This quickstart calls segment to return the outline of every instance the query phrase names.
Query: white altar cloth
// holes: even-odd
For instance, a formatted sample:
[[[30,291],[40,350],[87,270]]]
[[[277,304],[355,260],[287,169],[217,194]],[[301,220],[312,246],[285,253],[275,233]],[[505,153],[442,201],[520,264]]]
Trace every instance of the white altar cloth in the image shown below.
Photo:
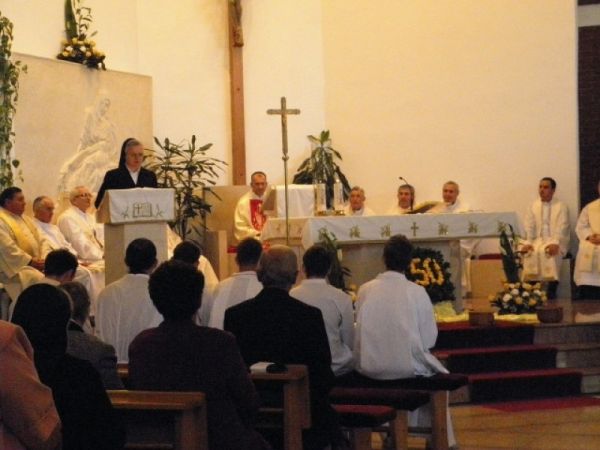
[[[320,232],[325,231],[334,234],[339,244],[362,244],[370,242],[384,242],[391,236],[402,233],[411,240],[420,241],[450,241],[454,240],[497,236],[510,224],[518,235],[519,227],[516,212],[497,212],[479,213],[439,214],[424,214],[389,216],[351,216],[303,217],[290,219],[290,238],[301,242],[303,248],[307,248],[320,240]],[[263,241],[285,239],[285,219],[277,218],[269,218],[262,232]]]
[[[103,200],[102,205],[97,212],[96,218],[99,223],[110,223],[114,224],[164,221],[165,222],[174,220],[175,216],[175,206],[174,202],[175,194],[175,190],[170,188],[163,188],[159,189],[149,188],[131,188],[133,189],[113,190],[108,190]],[[109,201],[108,208],[102,207],[106,201]]]
[[[314,209],[314,189],[313,185],[290,184],[288,187],[289,209],[288,213],[290,218],[309,217],[313,215]],[[264,209],[267,214],[279,218],[285,218],[285,185],[276,185],[272,187],[272,191],[268,194]],[[271,201],[275,203],[270,205]],[[274,198],[271,200],[271,195]]]

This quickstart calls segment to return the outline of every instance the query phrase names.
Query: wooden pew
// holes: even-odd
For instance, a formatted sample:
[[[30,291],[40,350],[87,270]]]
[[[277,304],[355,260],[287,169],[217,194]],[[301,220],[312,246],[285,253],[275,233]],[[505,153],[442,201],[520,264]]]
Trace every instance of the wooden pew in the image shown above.
[[[281,407],[265,406],[260,408],[258,426],[271,426],[274,418],[283,425],[284,441],[284,450],[302,450],[302,429],[310,428],[311,424],[308,371],[305,365],[287,365],[288,371],[281,373],[252,373],[251,377],[260,393],[260,387],[266,385],[275,386],[283,392],[283,403]],[[127,363],[118,363],[117,368],[119,376],[127,388],[129,375]]]
[[[115,390],[107,392],[114,408],[119,410],[123,417],[127,432],[127,440],[126,449],[143,449],[208,450],[205,395],[199,392],[172,392]]]
[[[275,386],[281,388],[283,392],[283,403],[281,407],[267,406],[261,408],[259,412],[259,426],[268,426],[272,424],[271,418],[275,417],[283,420],[284,444],[284,450],[302,450],[302,429],[310,428],[311,424],[309,389],[309,381],[307,368],[303,365],[287,365],[288,371],[281,373],[252,373],[251,377],[260,393],[261,387],[267,385],[271,387]]]

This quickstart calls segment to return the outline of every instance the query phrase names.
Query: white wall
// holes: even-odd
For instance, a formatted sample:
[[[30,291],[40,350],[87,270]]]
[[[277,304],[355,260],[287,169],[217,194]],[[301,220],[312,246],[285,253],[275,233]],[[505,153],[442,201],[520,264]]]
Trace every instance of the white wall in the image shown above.
[[[567,202],[575,216],[577,206],[578,168],[576,105],[576,47],[575,2],[560,0],[462,0],[442,0],[434,2],[381,0],[376,4],[359,0],[328,0],[323,2],[327,126],[331,129],[335,146],[346,156],[343,168],[354,183],[364,185],[376,211],[384,211],[393,199],[400,174],[416,186],[418,201],[440,199],[442,182],[450,178],[460,183],[463,197],[474,207],[489,210],[523,210],[537,194],[537,181],[544,175],[556,177],[559,186],[557,194]]]

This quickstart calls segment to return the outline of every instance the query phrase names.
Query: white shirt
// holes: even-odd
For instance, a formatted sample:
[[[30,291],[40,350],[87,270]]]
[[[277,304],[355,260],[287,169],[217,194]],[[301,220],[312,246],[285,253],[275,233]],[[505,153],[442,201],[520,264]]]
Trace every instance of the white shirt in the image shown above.
[[[206,323],[211,327],[216,328],[223,329],[224,323],[224,316],[227,309],[244,301],[255,297],[262,290],[263,286],[258,280],[255,271],[243,271],[235,274],[219,283],[214,293],[213,298],[212,310],[208,311],[209,318]]]
[[[440,202],[440,203],[432,208],[429,212],[436,214],[439,213],[458,213],[469,212],[471,209],[468,203],[464,202],[459,198],[452,204],[448,204],[444,202]]]
[[[66,240],[64,236],[60,230],[56,225],[50,223],[46,223],[34,218],[33,220],[41,234],[47,239],[51,246],[53,250],[61,249],[62,248],[66,249],[77,257],[77,252],[70,243]]]
[[[352,351],[354,336],[354,316],[351,298],[341,290],[329,285],[325,279],[315,278],[302,280],[300,285],[292,289],[289,295],[309,305],[319,308],[322,313],[328,338],[332,360],[332,370],[337,377],[353,370],[354,364]]]
[[[104,341],[114,346],[117,354],[118,362],[128,362],[128,348],[133,339],[143,330],[158,326],[162,321],[162,317],[153,305],[149,295],[148,288],[149,274],[128,274],[104,288],[99,295],[97,301],[96,328],[98,337]]]
[[[394,206],[390,208],[387,212],[387,215],[401,215],[410,213],[413,210],[409,207],[410,208],[404,208],[398,205],[394,205]]]
[[[373,210],[367,206],[363,204],[363,208],[358,210],[353,210],[350,204],[344,207],[344,212],[346,216],[374,216],[375,214]]]
[[[138,170],[134,172],[130,170],[127,168],[128,171],[135,185],[136,184],[137,186],[137,182],[139,177],[140,170],[138,168]]]
[[[374,279],[362,285],[358,293],[357,308],[358,308],[354,352],[356,370],[366,376],[377,379],[395,379],[421,375],[428,376],[438,373],[447,373],[446,369],[429,351],[435,344],[437,332],[432,303],[424,288],[407,280],[404,274],[393,271],[387,271],[380,274]]]
[[[80,259],[87,262],[94,262],[103,259],[103,243],[100,236],[95,219],[92,215],[85,213],[75,206],[71,206],[61,214],[58,220],[58,227],[65,237],[77,252]]]

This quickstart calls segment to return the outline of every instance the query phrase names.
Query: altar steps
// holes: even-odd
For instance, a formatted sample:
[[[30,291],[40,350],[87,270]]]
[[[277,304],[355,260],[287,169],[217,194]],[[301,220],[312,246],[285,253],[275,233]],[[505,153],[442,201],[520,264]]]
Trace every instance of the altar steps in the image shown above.
[[[465,373],[471,381],[469,385],[451,394],[451,404],[475,402],[504,401],[532,398],[546,398],[567,395],[600,393],[600,323],[574,323],[525,325],[497,322],[493,327],[470,327],[467,323],[449,324],[439,324],[440,338],[435,353],[452,373]]]

